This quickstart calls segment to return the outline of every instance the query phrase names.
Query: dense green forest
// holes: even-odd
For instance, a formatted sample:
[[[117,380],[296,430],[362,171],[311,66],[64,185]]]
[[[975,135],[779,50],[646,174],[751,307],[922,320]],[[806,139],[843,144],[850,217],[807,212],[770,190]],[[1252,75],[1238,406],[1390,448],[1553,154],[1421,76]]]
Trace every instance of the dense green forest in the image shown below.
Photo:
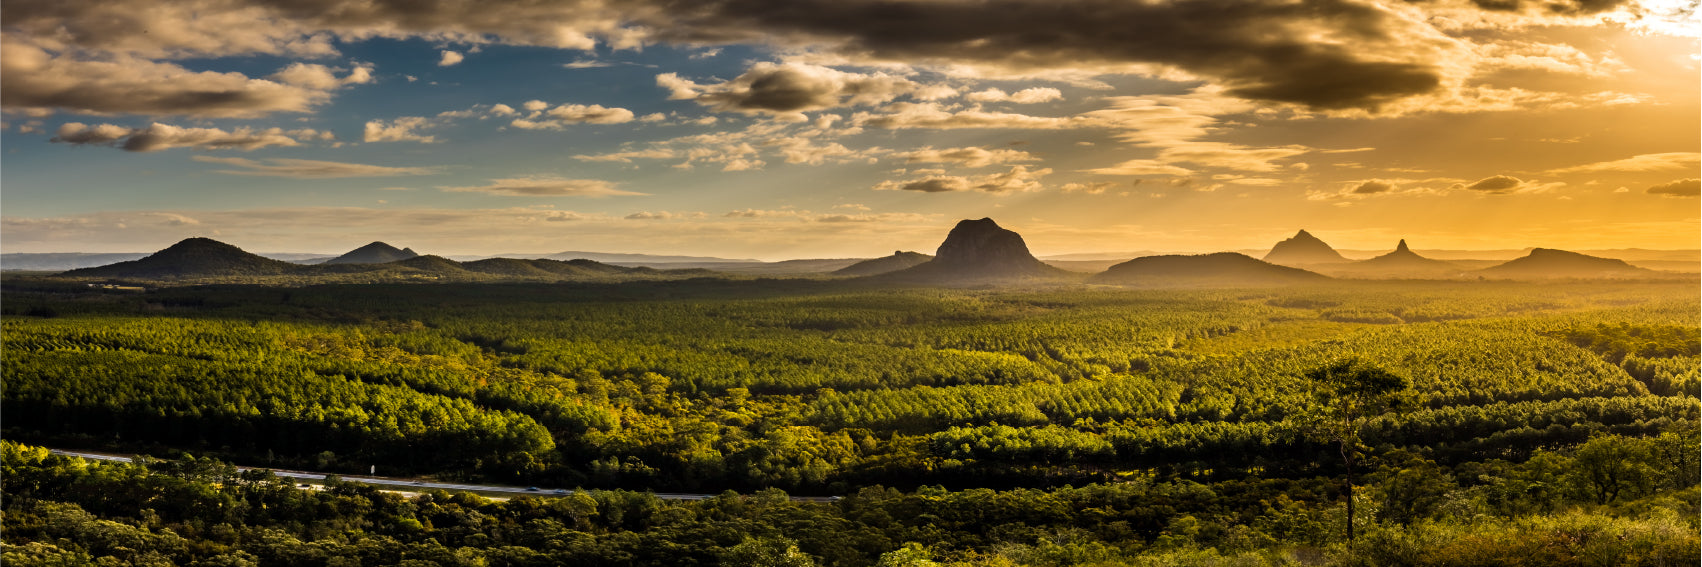
[[[94,465],[7,445],[5,559],[12,561],[213,564],[623,564],[1026,565],[1316,562],[1467,565],[1493,556],[1535,564],[1593,564],[1591,557],[1643,558],[1606,564],[1697,562],[1698,300],[1694,283],[1349,282],[1270,289],[898,289],[835,281],[703,280],[581,284],[202,286],[132,292],[9,277],[3,309],[5,438],[34,445],[215,458],[248,466],[420,476],[590,490],[566,497],[495,502],[442,492],[410,498],[336,482],[320,493],[201,459]],[[1306,434],[1319,386],[1307,374],[1350,358],[1402,379],[1400,407],[1354,423],[1363,463],[1347,471],[1336,445]],[[1368,526],[1351,548],[1343,541],[1342,474],[1358,473],[1356,523]],[[664,503],[645,491],[741,492],[698,503]],[[789,503],[779,493],[845,496],[833,504]]]

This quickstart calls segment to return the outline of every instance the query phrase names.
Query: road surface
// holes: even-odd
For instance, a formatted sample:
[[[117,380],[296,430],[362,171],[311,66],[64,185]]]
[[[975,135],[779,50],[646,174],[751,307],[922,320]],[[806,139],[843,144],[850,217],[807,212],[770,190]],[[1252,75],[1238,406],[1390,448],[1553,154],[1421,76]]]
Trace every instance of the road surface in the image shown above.
[[[432,489],[455,491],[473,491],[489,493],[511,493],[515,495],[550,496],[563,496],[571,494],[571,490],[546,489],[497,485],[459,484],[369,476],[336,475],[343,481],[377,485],[393,490],[414,492]],[[131,462],[133,458],[117,455],[49,449],[51,453],[88,459],[125,462]],[[322,481],[327,475],[322,473],[269,469],[277,477]],[[665,500],[703,500],[711,498],[716,494],[670,493],[653,493],[657,498]],[[790,500],[798,502],[836,502],[839,497],[824,497],[792,496]],[[236,470],[251,470],[263,467],[240,467]]]

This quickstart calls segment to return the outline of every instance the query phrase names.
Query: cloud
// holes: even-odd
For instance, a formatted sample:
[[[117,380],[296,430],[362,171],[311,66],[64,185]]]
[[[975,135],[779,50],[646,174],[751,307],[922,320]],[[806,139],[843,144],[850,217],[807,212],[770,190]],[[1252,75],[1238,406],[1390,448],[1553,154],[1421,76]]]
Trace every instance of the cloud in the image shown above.
[[[464,55],[460,52],[449,50],[443,50],[437,66],[442,67],[447,67],[456,65],[460,63],[464,60]]]
[[[286,84],[310,89],[326,91],[348,85],[372,83],[374,66],[370,64],[358,64],[344,76],[339,77],[335,74],[346,69],[296,62],[266,77],[269,79]]]
[[[634,113],[624,108],[597,105],[563,104],[544,111],[548,104],[541,101],[529,101],[524,106],[530,112],[526,117],[514,119],[509,125],[522,129],[535,130],[543,129],[560,130],[570,125],[581,124],[619,124],[633,121],[635,117]]]
[[[1001,89],[993,88],[965,95],[965,99],[974,102],[1012,102],[1022,104],[1029,104],[1055,101],[1064,99],[1059,89],[1047,87],[1037,87],[1022,90],[1013,94],[1007,93]]]
[[[628,163],[637,159],[684,159],[672,167],[683,169],[690,169],[701,163],[720,163],[722,171],[744,171],[762,169],[767,163],[759,157],[765,149],[774,148],[791,162],[815,164],[864,158],[882,151],[877,148],[862,150],[851,150],[838,144],[817,144],[785,132],[794,125],[769,121],[759,121],[741,130],[726,131],[689,135],[648,143],[645,149],[630,149],[602,154],[586,154],[573,156],[578,160]]]
[[[701,219],[709,217],[706,213],[700,212],[681,212],[659,211],[654,212],[648,211],[639,211],[623,217],[627,220],[670,220],[693,219]]]
[[[893,157],[902,159],[909,163],[949,163],[965,167],[982,167],[1007,163],[1037,161],[1036,157],[1026,152],[1018,150],[1002,149],[989,150],[977,147],[944,148],[938,149],[928,146],[919,149],[891,154]]]
[[[1494,41],[1474,46],[1480,57],[1479,67],[1484,71],[1507,69],[1512,70],[1535,70],[1600,78],[1631,70],[1625,64],[1609,55],[1597,59],[1570,45],[1520,41]]]
[[[468,2],[209,0],[163,3],[140,0],[15,0],[6,4],[7,35],[26,38],[58,53],[86,53],[102,59],[122,57],[149,60],[260,54],[318,58],[336,55],[336,43],[381,38],[472,44],[498,43],[582,50],[668,44],[693,48],[743,43],[837,59],[851,65],[895,64],[925,66],[978,77],[1049,77],[1086,83],[1105,75],[1142,75],[1208,83],[1231,96],[1325,110],[1386,110],[1394,103],[1460,88],[1480,65],[1487,70],[1506,68],[1566,69],[1592,73],[1614,69],[1613,61],[1586,58],[1560,47],[1536,43],[1494,44],[1479,52],[1466,30],[1594,24],[1605,19],[1637,29],[1665,22],[1682,31],[1694,27],[1686,6],[1612,0],[1438,0],[1395,2],[1351,0],[1126,2],[1107,0],[992,0],[985,2],[893,2],[886,0],[703,0],[686,9],[665,0],[535,2],[531,0]],[[812,83],[777,78],[773,90],[750,79],[718,100],[702,100],[748,113],[788,113],[827,103]]]
[[[1219,142],[1189,142],[1176,144],[1159,150],[1158,159],[1165,162],[1184,162],[1216,167],[1246,171],[1269,172],[1282,169],[1275,161],[1307,153],[1311,150],[1303,146],[1251,147]]]
[[[40,113],[58,110],[89,114],[181,115],[202,118],[253,118],[280,112],[307,112],[330,99],[329,91],[305,76],[313,71],[292,73],[295,79],[315,86],[251,78],[240,73],[194,72],[174,64],[127,57],[89,59],[65,54],[53,55],[35,46],[0,36],[0,92],[0,106],[10,112]],[[292,66],[279,73],[291,73]]]
[[[1443,61],[1456,44],[1405,10],[1343,0],[1186,2],[1119,2],[1080,0],[904,3],[902,19],[894,19],[891,3],[870,1],[799,0],[778,11],[761,2],[710,3],[656,32],[660,37],[691,37],[711,28],[739,39],[817,45],[866,60],[893,62],[933,62],[978,65],[1015,73],[1045,69],[1126,70],[1143,65],[1176,69],[1188,75],[1213,79],[1235,96],[1306,105],[1315,108],[1373,108],[1388,101],[1431,92],[1442,86],[1446,69],[1431,62]]]
[[[569,179],[553,176],[527,176],[524,177],[493,179],[487,184],[479,186],[438,187],[441,191],[452,192],[475,192],[513,196],[575,196],[598,197],[644,195],[640,193],[618,190],[612,182],[600,180],[578,179]]]
[[[1192,174],[1192,170],[1168,164],[1160,161],[1148,159],[1136,159],[1125,161],[1111,167],[1082,170],[1091,173],[1106,175],[1158,175],[1181,176]]]
[[[839,143],[818,144],[805,137],[788,137],[770,141],[769,145],[777,146],[786,163],[794,164],[820,165],[830,161],[841,163],[859,159],[865,159],[884,151],[877,148],[859,151],[850,149]]]
[[[568,211],[559,211],[551,210],[549,211],[542,211],[542,220],[549,222],[562,222],[581,221],[595,219],[600,217]]]
[[[928,215],[912,213],[865,213],[861,214],[827,214],[815,216],[811,220],[818,223],[871,223],[894,222],[922,222],[930,220],[933,215]]]
[[[700,84],[678,77],[674,72],[657,76],[657,85],[670,90],[670,99],[694,101],[715,111],[763,114],[790,120],[804,121],[802,113],[845,106],[865,106],[883,103],[919,88],[917,84],[906,79],[881,73],[867,74],[848,73],[823,66],[792,62],[782,63],[760,62],[753,65],[737,78],[716,84]]]
[[[399,117],[387,123],[377,119],[366,122],[364,126],[363,137],[363,142],[396,142],[409,141],[423,143],[433,143],[437,140],[434,136],[418,134],[415,130],[434,126],[430,119],[423,117]]]
[[[1465,189],[1493,193],[1505,193],[1523,186],[1524,182],[1516,178],[1504,175],[1497,175],[1460,186]]]
[[[275,128],[260,130],[241,128],[229,131],[213,128],[187,128],[157,123],[138,129],[106,124],[92,126],[76,122],[62,124],[52,142],[79,145],[96,145],[117,147],[131,152],[150,152],[176,148],[253,150],[271,146],[294,147],[307,140],[332,140],[332,133],[310,129],[286,130]]]
[[[192,156],[195,161],[220,164],[242,168],[237,170],[215,170],[225,174],[313,179],[426,175],[439,173],[438,168],[420,167],[392,167],[328,161],[293,159],[277,159],[255,160],[243,158],[224,158],[205,156]]]
[[[1078,192],[1093,195],[1103,194],[1110,189],[1114,188],[1117,184],[1108,182],[1094,182],[1090,183],[1067,183],[1059,188],[1066,193]]]
[[[973,176],[930,175],[905,181],[886,181],[876,185],[875,190],[894,190],[915,191],[931,193],[947,192],[980,191],[990,193],[1005,193],[1035,191],[1044,189],[1038,179],[1053,172],[1048,168],[1030,171],[1026,166],[1017,165],[1007,172]]]
[[[1696,170],[1702,163],[1702,154],[1691,152],[1676,152],[1674,153],[1645,154],[1619,160],[1591,163],[1547,171],[1552,174],[1577,173],[1618,172],[1645,172],[1679,170]]]
[[[769,210],[751,209],[747,208],[734,210],[724,214],[723,217],[728,218],[796,218],[808,214],[804,211],[786,210]]]
[[[672,150],[659,148],[618,152],[605,154],[589,155],[574,155],[574,159],[582,161],[631,163],[635,159],[668,159],[677,157],[677,153]]]
[[[1456,183],[1448,188],[1455,190],[1460,189],[1492,194],[1503,194],[1516,192],[1523,193],[1537,193],[1565,185],[1559,182],[1542,184],[1505,175],[1495,175],[1470,183]]]
[[[936,103],[916,103],[898,102],[883,107],[877,112],[859,112],[853,116],[852,121],[856,125],[887,129],[969,129],[992,128],[1021,129],[1060,129],[1086,125],[1082,120],[1073,118],[1042,117],[1011,113],[985,111],[978,107],[959,110]]]
[[[1384,178],[1353,180],[1340,183],[1337,190],[1314,190],[1306,192],[1306,199],[1314,201],[1351,201],[1387,198],[1393,196],[1445,196],[1452,190],[1466,190],[1467,183],[1457,178],[1434,177],[1429,178]],[[1539,184],[1520,181],[1507,191],[1536,192],[1558,187],[1563,184]],[[1507,181],[1488,181],[1489,187]],[[1486,189],[1481,191],[1492,192]]]
[[[1366,180],[1355,185],[1350,191],[1354,194],[1365,195],[1388,193],[1395,190],[1396,186],[1390,183],[1378,180]]]
[[[1702,190],[1702,180],[1691,178],[1675,180],[1670,182],[1649,187],[1645,192],[1653,194],[1676,197],[1697,197]]]
[[[577,60],[561,65],[565,68],[572,69],[604,68],[613,66],[613,63],[594,60]]]
[[[1131,160],[1117,166],[1087,171],[1098,173],[1120,175],[1183,175],[1191,172],[1173,164],[1185,163],[1244,171],[1267,172],[1276,171],[1284,167],[1275,162],[1314,151],[1308,147],[1296,145],[1263,147],[1199,140],[1219,130],[1217,115],[1243,113],[1254,109],[1250,103],[1209,90],[1198,90],[1185,96],[1111,97],[1107,108],[1084,113],[1080,118],[1083,123],[1113,130],[1115,138],[1136,146],[1158,148],[1155,158]]]
[[[1214,176],[1214,179],[1221,179],[1228,184],[1261,187],[1272,187],[1284,184],[1284,180],[1273,178],[1252,177],[1230,176]]]

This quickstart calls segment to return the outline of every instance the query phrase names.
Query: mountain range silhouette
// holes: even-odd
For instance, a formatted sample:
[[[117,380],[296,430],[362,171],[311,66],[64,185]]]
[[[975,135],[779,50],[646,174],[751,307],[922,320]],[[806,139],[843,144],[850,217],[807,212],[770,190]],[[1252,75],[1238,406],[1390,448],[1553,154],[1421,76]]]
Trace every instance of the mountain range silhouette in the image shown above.
[[[1543,248],[1532,249],[1527,256],[1481,270],[1464,270],[1458,264],[1419,256],[1402,239],[1392,252],[1362,261],[1348,261],[1327,244],[1304,230],[1274,246],[1264,261],[1234,252],[1194,255],[1161,255],[1136,258],[1114,265],[1093,277],[1051,266],[1032,256],[1022,236],[987,218],[959,221],[933,255],[899,251],[890,256],[862,261],[835,271],[831,275],[904,283],[962,284],[1085,281],[1113,285],[1280,285],[1326,281],[1332,276],[1431,279],[1443,278],[1530,279],[1661,278],[1677,275],[1635,267],[1621,260]],[[198,278],[286,276],[324,276],[370,274],[480,280],[510,278],[571,280],[661,276],[689,277],[717,275],[710,270],[662,270],[645,267],[622,267],[584,259],[569,260],[497,258],[460,262],[375,241],[318,265],[303,265],[265,258],[215,240],[196,236],[139,259],[60,273],[63,277],[157,280],[192,280]],[[1289,261],[1320,260],[1303,264],[1330,275],[1277,263],[1272,258]]]

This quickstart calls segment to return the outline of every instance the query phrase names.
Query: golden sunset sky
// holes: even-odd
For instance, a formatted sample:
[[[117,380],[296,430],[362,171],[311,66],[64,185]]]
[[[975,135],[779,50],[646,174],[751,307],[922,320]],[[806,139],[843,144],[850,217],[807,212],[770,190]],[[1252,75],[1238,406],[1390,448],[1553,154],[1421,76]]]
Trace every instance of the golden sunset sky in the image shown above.
[[[209,236],[253,251],[339,253],[375,240],[437,254],[630,252],[770,259],[881,256],[898,249],[930,252],[958,219],[988,217],[1023,235],[1038,255],[1104,251],[1202,252],[1267,247],[1303,227],[1340,249],[1389,249],[1402,237],[1419,249],[1606,248],[1696,249],[1699,237],[1699,25],[1693,2],[1662,0],[993,0],[570,0],[561,2],[444,0],[7,0],[0,3],[0,105],[5,113],[0,168],[0,248],[7,252],[143,252],[192,236]]]

